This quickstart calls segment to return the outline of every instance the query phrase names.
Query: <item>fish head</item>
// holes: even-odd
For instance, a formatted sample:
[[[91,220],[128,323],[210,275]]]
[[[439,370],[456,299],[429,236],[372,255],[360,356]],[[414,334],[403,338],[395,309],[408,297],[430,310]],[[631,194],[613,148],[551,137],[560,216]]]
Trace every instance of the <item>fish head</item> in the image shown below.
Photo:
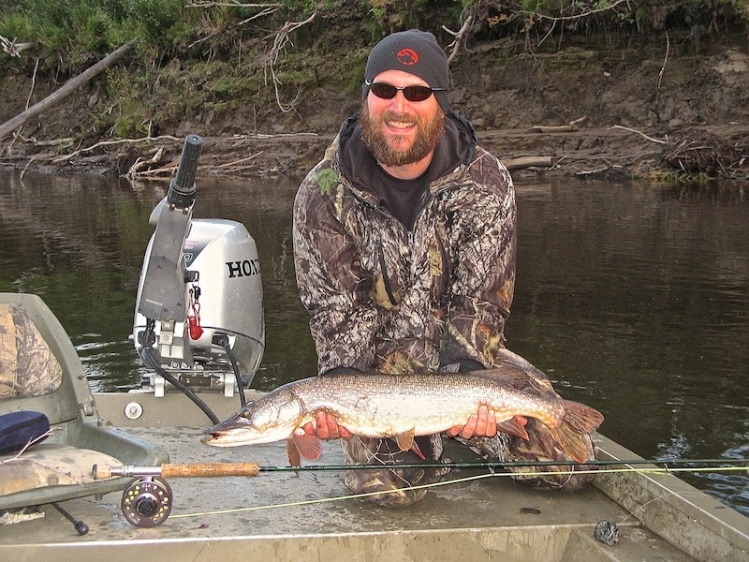
[[[226,420],[204,431],[207,436],[203,438],[202,442],[209,445],[219,447],[229,447],[268,443],[285,439],[291,436],[294,430],[302,424],[302,410],[296,402],[275,400],[270,395],[264,398],[248,404]]]

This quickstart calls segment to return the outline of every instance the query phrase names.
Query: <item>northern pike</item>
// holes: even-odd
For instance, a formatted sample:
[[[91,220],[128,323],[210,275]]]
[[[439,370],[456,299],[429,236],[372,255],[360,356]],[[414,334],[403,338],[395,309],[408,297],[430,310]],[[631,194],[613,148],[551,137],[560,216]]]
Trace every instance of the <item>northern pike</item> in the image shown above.
[[[301,456],[310,459],[318,458],[321,448],[320,440],[313,435],[305,434],[301,427],[315,419],[316,412],[323,411],[334,416],[339,424],[355,435],[373,438],[394,438],[402,450],[411,449],[415,436],[438,434],[452,427],[463,425],[484,405],[495,412],[498,429],[528,439],[523,418],[534,418],[546,425],[565,452],[578,462],[585,462],[587,450],[582,435],[595,431],[603,420],[602,414],[595,409],[574,401],[539,396],[516,388],[510,384],[475,374],[461,373],[457,374],[416,374],[392,376],[380,374],[336,374],[306,378],[285,384],[247,405],[225,421],[205,430],[204,443],[218,447],[229,447],[267,443],[288,439],[292,440]]]

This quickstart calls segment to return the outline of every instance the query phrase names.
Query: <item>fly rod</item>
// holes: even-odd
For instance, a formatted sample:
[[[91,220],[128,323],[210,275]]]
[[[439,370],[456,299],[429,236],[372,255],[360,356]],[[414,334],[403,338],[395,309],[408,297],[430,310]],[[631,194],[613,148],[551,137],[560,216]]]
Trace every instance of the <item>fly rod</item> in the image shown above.
[[[484,461],[399,463],[287,466],[262,466],[255,462],[237,463],[211,463],[163,464],[159,466],[146,466],[124,465],[114,467],[93,465],[92,474],[95,480],[115,477],[153,476],[172,477],[211,477],[234,476],[256,476],[261,473],[274,472],[301,472],[363,470],[399,468],[422,468],[489,469],[546,467],[595,468],[615,466],[632,466],[653,465],[666,470],[728,466],[740,470],[744,469],[749,470],[749,459],[676,459],[666,460],[644,459],[605,459],[582,463],[575,461]]]
[[[103,466],[93,465],[92,472],[94,479],[105,479],[115,477],[135,477],[124,489],[121,504],[122,512],[128,522],[137,527],[153,527],[161,524],[169,517],[173,503],[173,493],[165,478],[174,477],[258,476],[262,472],[286,472],[333,471],[408,468],[456,468],[475,469],[556,467],[556,473],[566,473],[564,466],[572,473],[577,469],[584,473],[608,472],[643,471],[653,470],[644,467],[640,469],[632,467],[640,465],[656,466],[656,470],[666,472],[697,471],[749,470],[749,460],[703,459],[683,459],[661,460],[631,459],[625,460],[608,459],[582,463],[571,461],[520,461],[506,462],[490,461],[398,463],[335,465],[279,466],[262,466],[255,462],[227,463],[162,464],[158,466],[137,466],[133,465]],[[622,466],[627,468],[617,469],[604,468],[612,466]]]

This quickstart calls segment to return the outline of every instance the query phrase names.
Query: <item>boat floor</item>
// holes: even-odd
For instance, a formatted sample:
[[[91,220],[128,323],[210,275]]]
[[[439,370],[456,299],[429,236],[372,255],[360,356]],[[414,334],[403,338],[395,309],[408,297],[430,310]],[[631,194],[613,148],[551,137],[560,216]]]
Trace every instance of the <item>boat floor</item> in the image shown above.
[[[650,530],[651,524],[644,525],[642,515],[654,516],[650,509],[658,494],[631,500],[648,508],[639,513],[612,500],[604,489],[625,486],[604,475],[597,478],[596,486],[573,494],[527,488],[500,474],[491,477],[486,469],[460,469],[445,477],[449,483],[432,488],[423,500],[407,508],[382,508],[362,498],[350,498],[339,471],[261,472],[258,477],[168,478],[174,496],[172,514],[160,525],[148,529],[131,525],[120,510],[121,492],[65,501],[62,505],[74,518],[88,524],[90,533],[79,537],[71,523],[50,505],[42,506],[43,517],[10,525],[0,525],[0,561],[129,560],[167,556],[176,560],[224,560],[239,556],[270,560],[377,560],[400,561],[442,560],[560,561],[663,561],[678,562],[708,558],[689,556]],[[214,448],[200,443],[202,427],[125,427],[127,431],[165,447],[170,453],[170,463],[255,462],[266,468],[287,465],[284,443],[231,448]],[[592,537],[597,522],[604,520],[615,522],[620,528],[620,544],[609,546]],[[339,444],[327,442],[319,461],[304,464],[338,465],[344,463]],[[724,560],[748,561],[746,543],[736,548],[733,538],[727,551],[709,546]],[[469,454],[467,448],[450,439],[446,456]],[[749,520],[738,514],[733,523],[748,522],[737,534],[749,542]],[[609,449],[617,446],[601,436],[601,452],[610,458]],[[720,511],[721,504],[710,501],[707,508]],[[671,526],[680,522],[668,514]]]
[[[350,497],[340,471],[263,471],[257,477],[166,478],[173,493],[173,511],[163,523],[152,528],[135,527],[127,521],[121,510],[122,492],[70,500],[61,504],[75,519],[85,522],[91,531],[80,537],[71,523],[49,504],[41,508],[44,517],[0,527],[0,561],[135,560],[138,556],[201,561],[247,558],[279,561],[306,560],[386,560],[390,562],[453,560],[520,562],[642,562],[702,560],[749,562],[749,519],[670,475],[600,474],[591,488],[573,493],[532,489],[513,482],[503,471],[493,475],[486,469],[462,469],[453,471],[422,500],[406,508],[383,508],[365,499]],[[151,396],[138,397],[144,415],[134,423],[122,415],[133,395],[98,395],[97,403],[115,427],[167,449],[171,463],[255,462],[262,467],[287,467],[284,443],[230,448],[213,448],[200,442],[203,427],[181,425],[182,417],[197,422],[193,410],[176,396],[155,399]],[[636,455],[596,433],[600,459],[632,459]],[[618,545],[608,545],[592,537],[597,523],[604,520],[616,523],[621,531]],[[325,442],[320,460],[304,465],[341,465],[344,461],[339,443]],[[467,447],[447,438],[445,456],[455,461],[478,460]],[[217,404],[210,404],[220,418],[235,409]]]

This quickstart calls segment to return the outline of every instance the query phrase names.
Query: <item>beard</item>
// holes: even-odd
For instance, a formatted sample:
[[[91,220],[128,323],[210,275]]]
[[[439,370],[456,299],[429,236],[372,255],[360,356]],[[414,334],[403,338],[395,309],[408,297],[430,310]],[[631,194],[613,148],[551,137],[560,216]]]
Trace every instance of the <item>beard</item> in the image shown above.
[[[445,116],[441,110],[437,111],[432,118],[417,118],[417,134],[412,144],[404,148],[400,146],[401,142],[391,145],[383,132],[383,123],[387,121],[413,121],[412,116],[390,112],[385,112],[378,117],[374,117],[370,114],[365,100],[362,104],[360,115],[360,121],[362,128],[362,139],[377,161],[383,166],[401,166],[418,162],[428,156],[435,148],[443,132]],[[396,139],[400,142],[405,139]]]

